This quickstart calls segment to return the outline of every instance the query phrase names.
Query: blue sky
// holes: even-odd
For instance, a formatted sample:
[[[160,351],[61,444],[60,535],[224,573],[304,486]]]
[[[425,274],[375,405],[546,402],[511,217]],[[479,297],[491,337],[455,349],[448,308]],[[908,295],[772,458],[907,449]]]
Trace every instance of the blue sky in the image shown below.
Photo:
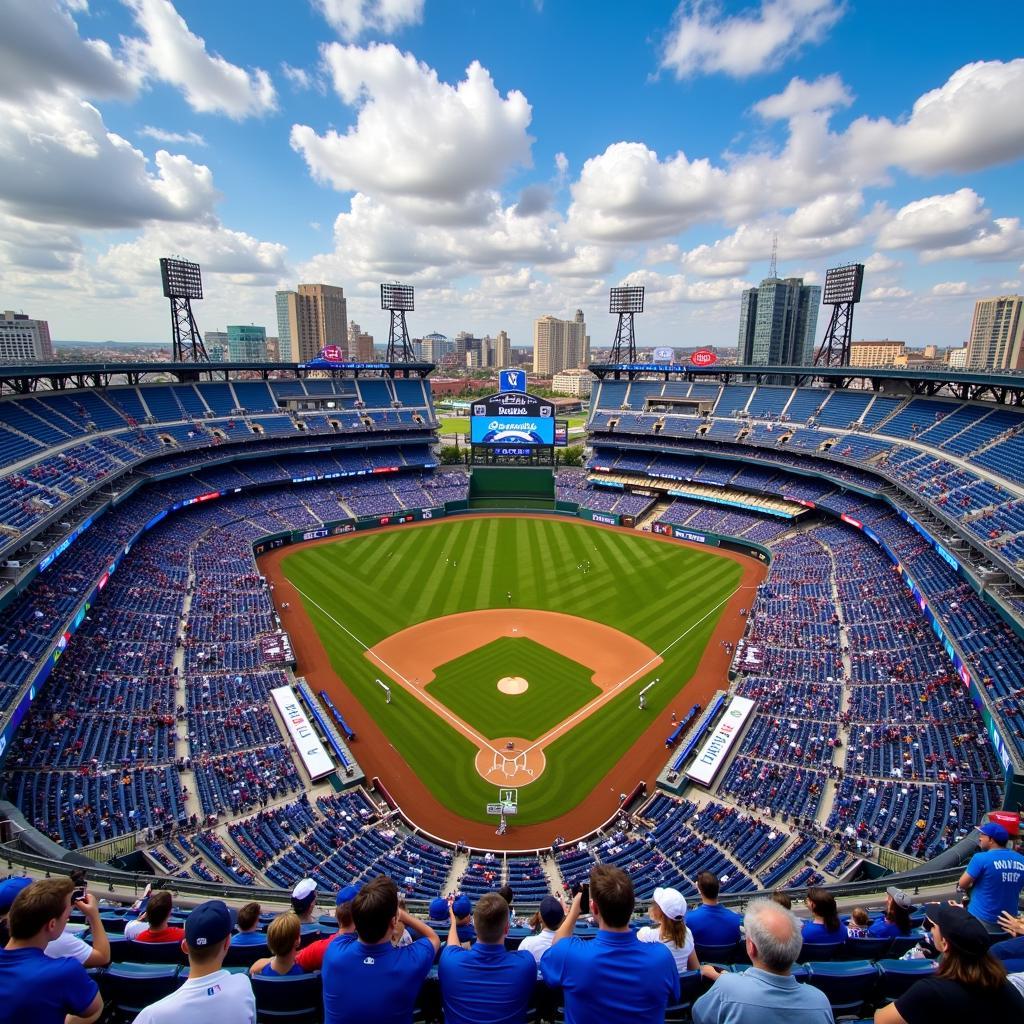
[[[622,5],[526,0],[469,4],[437,0],[0,0],[0,109],[7,131],[0,162],[0,305],[48,318],[55,338],[162,340],[168,333],[156,259],[173,252],[203,264],[206,299],[195,308],[202,329],[255,321],[275,332],[273,291],[308,279],[343,285],[352,317],[382,340],[386,327],[376,299],[379,281],[404,280],[418,287],[413,333],[509,330],[514,344],[528,345],[534,317],[584,309],[595,346],[611,340],[606,289],[625,280],[647,286],[647,310],[637,325],[641,344],[735,344],[740,290],[766,275],[773,234],[779,234],[779,272],[820,282],[827,267],[858,259],[869,266],[855,334],[945,345],[964,341],[975,297],[1024,289],[1024,230],[1020,224],[1024,143],[1024,62],[1006,25],[1006,3],[938,3],[819,0]]]

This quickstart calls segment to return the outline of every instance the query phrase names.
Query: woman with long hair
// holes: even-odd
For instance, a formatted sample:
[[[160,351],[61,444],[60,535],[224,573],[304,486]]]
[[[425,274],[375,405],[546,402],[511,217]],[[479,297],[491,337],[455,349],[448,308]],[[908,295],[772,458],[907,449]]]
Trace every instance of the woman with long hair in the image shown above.
[[[910,915],[916,909],[909,895],[899,888],[891,886],[886,890],[887,901],[884,915],[877,920],[868,928],[867,935],[873,938],[886,938],[911,935],[912,927]]]
[[[874,1024],[960,1024],[971,1018],[1010,1022],[1024,1020],[1024,996],[1008,981],[1006,969],[988,950],[991,937],[984,925],[959,905],[935,903],[926,906],[928,917],[925,923],[941,958],[935,975],[919,980],[891,1004],[875,1012]]]
[[[813,916],[812,921],[804,923],[802,934],[804,943],[828,944],[845,942],[846,933],[840,922],[837,905],[834,896],[825,889],[818,887],[808,888],[806,902]]]
[[[656,927],[647,926],[638,930],[637,937],[642,942],[661,942],[668,946],[676,962],[677,971],[681,974],[688,970],[700,970],[700,964],[694,949],[694,939],[685,922],[686,904],[681,894],[674,888],[657,888],[654,893],[650,913],[651,920],[655,922]]]

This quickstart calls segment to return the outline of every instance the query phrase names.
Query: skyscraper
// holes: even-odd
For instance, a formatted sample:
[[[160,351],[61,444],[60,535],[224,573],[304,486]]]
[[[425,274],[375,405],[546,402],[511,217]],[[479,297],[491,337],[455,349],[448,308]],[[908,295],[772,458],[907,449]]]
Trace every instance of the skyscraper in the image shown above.
[[[804,285],[801,278],[768,278],[757,287],[742,292],[738,345],[738,361],[745,365],[810,365],[812,361],[821,287]]]
[[[552,375],[565,369],[585,366],[590,357],[589,344],[583,310],[577,310],[573,320],[564,321],[550,315],[544,315],[534,322],[534,372],[543,375]]]
[[[976,370],[1024,370],[1024,297],[1017,295],[1007,295],[978,300],[975,305],[966,357],[966,368]]]
[[[337,346],[344,352],[348,352],[347,304],[342,287],[323,284],[300,284],[297,291],[281,291],[276,293],[278,328],[282,358],[303,362],[313,359],[321,349],[329,345]]]
[[[31,319],[27,315],[7,310],[0,315],[0,362],[28,362],[49,361],[53,359],[53,350],[47,321]]]
[[[264,327],[252,325],[228,325],[227,330],[228,356],[230,362],[242,362],[267,361],[266,331]]]
[[[504,368],[511,365],[511,345],[509,335],[504,329],[498,332],[495,342],[495,366],[499,368]]]

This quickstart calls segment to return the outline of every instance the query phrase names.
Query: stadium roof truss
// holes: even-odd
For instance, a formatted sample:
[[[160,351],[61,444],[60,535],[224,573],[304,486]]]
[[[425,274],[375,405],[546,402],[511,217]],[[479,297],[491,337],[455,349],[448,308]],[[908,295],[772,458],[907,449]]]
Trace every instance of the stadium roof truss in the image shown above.
[[[686,364],[668,366],[633,363],[629,364],[593,364],[588,369],[601,379],[632,380],[641,378],[729,383],[778,383],[781,378],[797,386],[807,386],[813,383],[837,389],[854,385],[874,390],[926,396],[948,396],[964,401],[988,401],[1001,405],[1024,406],[1024,374],[1005,373],[997,374],[880,368],[718,365],[711,367],[698,367]]]
[[[130,385],[176,381],[180,383],[240,379],[241,374],[251,374],[257,379],[299,379],[309,376],[353,377],[424,378],[435,368],[432,363],[346,363],[333,367],[308,367],[303,364],[275,362],[186,363],[125,362],[121,363],[69,363],[8,365],[0,368],[0,395],[29,393],[49,390],[58,391],[94,387],[106,387],[113,384]]]

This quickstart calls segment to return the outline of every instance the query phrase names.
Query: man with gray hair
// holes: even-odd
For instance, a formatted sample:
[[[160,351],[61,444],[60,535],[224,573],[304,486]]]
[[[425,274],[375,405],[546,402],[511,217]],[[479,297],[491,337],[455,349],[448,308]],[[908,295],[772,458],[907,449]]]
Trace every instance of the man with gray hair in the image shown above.
[[[818,989],[798,983],[790,972],[802,949],[801,923],[793,913],[770,899],[758,898],[749,902],[744,918],[746,950],[753,966],[744,973],[721,973],[709,964],[701,968],[703,974],[714,982],[713,987],[693,1004],[692,1013],[694,1024],[832,1024],[834,1019],[827,997]]]

